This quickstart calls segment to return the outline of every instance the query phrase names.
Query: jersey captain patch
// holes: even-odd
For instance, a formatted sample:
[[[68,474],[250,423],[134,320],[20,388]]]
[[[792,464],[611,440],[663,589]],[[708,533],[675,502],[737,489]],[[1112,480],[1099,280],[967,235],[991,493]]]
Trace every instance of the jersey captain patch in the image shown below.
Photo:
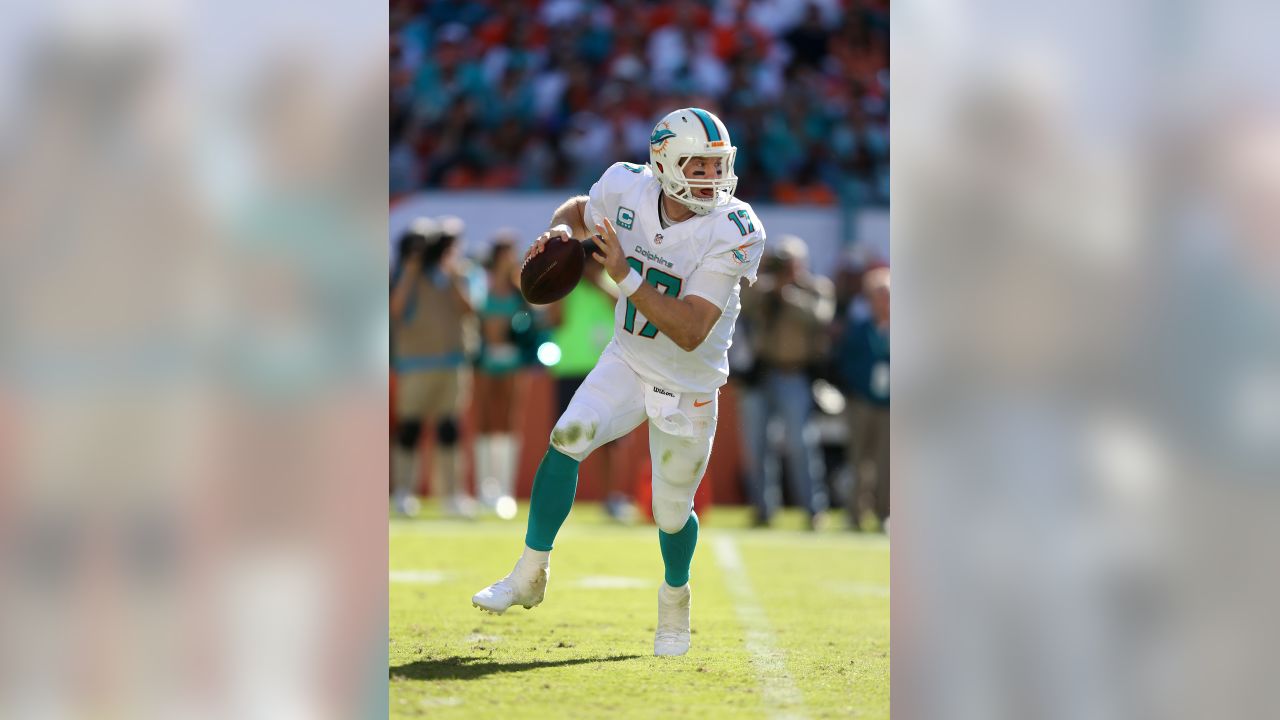
[[[625,207],[619,207],[616,217],[618,226],[628,230],[632,229],[635,217],[635,213],[632,209]]]

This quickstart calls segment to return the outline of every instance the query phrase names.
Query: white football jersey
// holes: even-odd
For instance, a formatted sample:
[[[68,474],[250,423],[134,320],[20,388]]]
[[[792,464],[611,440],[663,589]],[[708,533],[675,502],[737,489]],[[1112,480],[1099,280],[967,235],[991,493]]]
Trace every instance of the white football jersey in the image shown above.
[[[729,371],[727,356],[740,306],[740,279],[754,283],[764,248],[765,230],[749,204],[736,199],[704,216],[696,216],[662,229],[659,215],[660,185],[648,165],[614,163],[591,188],[585,219],[589,229],[610,219],[629,262],[646,283],[674,297],[686,296],[690,277],[699,269],[734,277],[732,290],[722,314],[705,341],[691,352],[683,351],[622,296],[615,306],[614,342],[627,362],[642,378],[676,392],[709,393],[726,383]]]

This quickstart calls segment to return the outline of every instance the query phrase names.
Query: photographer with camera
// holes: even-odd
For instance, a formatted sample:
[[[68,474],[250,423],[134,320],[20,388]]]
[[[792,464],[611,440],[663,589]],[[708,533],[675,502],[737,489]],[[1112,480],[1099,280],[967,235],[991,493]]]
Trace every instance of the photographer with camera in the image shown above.
[[[463,221],[447,216],[438,222],[428,218],[417,219],[399,240],[390,302],[392,366],[397,375],[394,442],[392,452],[392,479],[396,511],[407,516],[416,515],[419,505],[417,495],[420,443],[424,428],[433,427],[436,437],[432,478],[432,489],[446,515],[474,516],[474,501],[463,486],[460,447],[460,414],[469,385],[466,351],[467,323],[474,314],[460,257]]]
[[[782,464],[768,438],[767,425],[775,418],[781,421],[784,432],[787,474],[792,497],[808,511],[810,528],[820,528],[828,502],[816,432],[807,428],[814,405],[811,387],[814,371],[825,361],[828,351],[826,329],[834,313],[834,287],[827,278],[809,273],[807,244],[798,236],[786,235],[773,246],[767,276],[763,276],[751,304],[750,318],[758,336],[758,367],[763,382],[762,407],[753,411],[760,415],[760,427],[749,435],[757,470],[749,473],[751,499],[756,511],[755,525],[769,525],[780,503]]]
[[[890,273],[889,267],[874,267],[863,275],[862,292],[869,305],[870,317],[850,319],[841,341],[839,356],[840,374],[848,396],[847,416],[851,465],[854,471],[854,487],[847,500],[847,512],[851,529],[860,529],[863,515],[873,511],[884,533],[890,510]]]

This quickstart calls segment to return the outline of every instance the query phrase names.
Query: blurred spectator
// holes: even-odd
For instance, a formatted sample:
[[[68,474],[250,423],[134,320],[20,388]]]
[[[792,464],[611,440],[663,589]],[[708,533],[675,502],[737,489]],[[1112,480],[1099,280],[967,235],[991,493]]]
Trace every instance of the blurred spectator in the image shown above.
[[[429,426],[436,434],[432,487],[446,514],[468,516],[474,514],[473,500],[462,485],[459,419],[470,377],[466,367],[466,331],[463,324],[473,311],[460,258],[462,223],[456,218],[442,218],[440,222],[421,217],[399,241],[390,302],[392,365],[397,375],[395,406],[395,440],[392,452],[392,475],[395,509],[408,517],[418,513],[417,487],[420,476],[419,459],[422,433]]]
[[[594,367],[613,336],[614,310],[617,294],[616,287],[598,262],[589,261],[585,264],[583,276],[577,287],[562,300],[548,307],[549,320],[555,327],[551,337],[561,354],[558,362],[550,366],[549,371],[556,381],[556,418],[563,414],[581,384]],[[601,490],[604,497],[606,513],[613,519],[629,523],[635,516],[635,508],[619,481],[628,479],[622,458],[622,449],[629,437],[623,437],[601,447],[597,453],[601,458]]]
[[[785,40],[790,47],[795,63],[817,68],[826,59],[831,33],[824,25],[820,8],[815,4],[810,4],[806,7],[804,21],[785,35]]]
[[[863,291],[870,308],[870,317],[859,317],[852,314],[840,345],[838,364],[848,400],[847,408],[850,460],[854,481],[847,504],[850,526],[857,530],[865,513],[873,511],[883,529],[890,512],[890,470],[889,461],[890,439],[890,270],[879,266],[866,272],[863,279]]]
[[[814,405],[811,384],[813,374],[826,358],[826,329],[834,311],[834,289],[829,279],[808,272],[808,252],[806,243],[797,236],[782,236],[772,247],[775,268],[770,276],[757,282],[761,286],[752,321],[759,330],[760,360],[767,371],[764,378],[764,418],[781,420],[787,464],[787,476],[793,498],[809,511],[811,527],[816,529],[821,523],[827,499],[816,435],[807,425]],[[754,465],[764,470],[754,477],[750,493],[755,508],[757,524],[768,524],[779,504],[781,465],[771,442],[751,442],[757,458]],[[758,428],[749,437],[769,436]]]
[[[767,515],[760,495],[765,485],[763,464],[768,437],[767,429],[768,421],[764,384],[765,368],[761,358],[762,330],[761,310],[763,301],[761,290],[772,285],[770,263],[762,263],[759,269],[757,282],[753,285],[742,285],[740,298],[741,308],[736,322],[733,341],[727,354],[730,367],[729,384],[733,387],[742,448],[745,485],[751,500],[757,509],[757,524],[765,524]]]
[[[771,48],[772,38],[770,33],[749,18],[750,3],[745,0],[740,0],[737,4],[732,19],[717,23],[714,32],[714,52],[722,61],[729,62],[749,48],[755,48],[765,52]]]
[[[427,3],[395,2],[391,14],[391,186],[396,193],[425,188],[515,188],[586,187],[611,160],[647,160],[647,129],[671,108],[694,104],[715,109],[738,142],[739,197],[790,203],[888,202],[888,0],[865,0],[847,5],[836,0],[726,0],[722,2],[627,1],[608,4],[561,0],[477,4],[452,1]]]
[[[516,343],[514,321],[527,307],[516,284],[517,264],[514,232],[503,232],[494,240],[485,263],[487,271],[487,291],[478,311],[480,321],[481,349],[476,366],[474,404],[477,432],[474,445],[477,495],[482,505],[504,519],[515,517],[514,484],[518,451],[515,416],[518,403],[518,372],[523,366],[520,348]]]

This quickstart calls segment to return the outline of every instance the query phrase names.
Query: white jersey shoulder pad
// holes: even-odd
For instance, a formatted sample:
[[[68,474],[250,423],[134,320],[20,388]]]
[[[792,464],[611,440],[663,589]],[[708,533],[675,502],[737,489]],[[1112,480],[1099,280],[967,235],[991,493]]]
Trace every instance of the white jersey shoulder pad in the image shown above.
[[[753,285],[764,250],[766,235],[764,226],[749,204],[736,199],[717,209],[710,216],[712,241],[706,253],[707,259],[703,266],[717,272],[722,272],[746,279]]]
[[[608,192],[615,193],[622,193],[642,185],[658,182],[649,165],[621,162],[617,162],[610,166],[602,175],[598,183]]]
[[[609,167],[592,187],[589,194],[588,211],[585,218],[589,229],[608,218],[616,223],[613,216],[620,197],[630,194],[646,185],[656,185],[658,181],[648,166],[623,162],[618,162]]]

